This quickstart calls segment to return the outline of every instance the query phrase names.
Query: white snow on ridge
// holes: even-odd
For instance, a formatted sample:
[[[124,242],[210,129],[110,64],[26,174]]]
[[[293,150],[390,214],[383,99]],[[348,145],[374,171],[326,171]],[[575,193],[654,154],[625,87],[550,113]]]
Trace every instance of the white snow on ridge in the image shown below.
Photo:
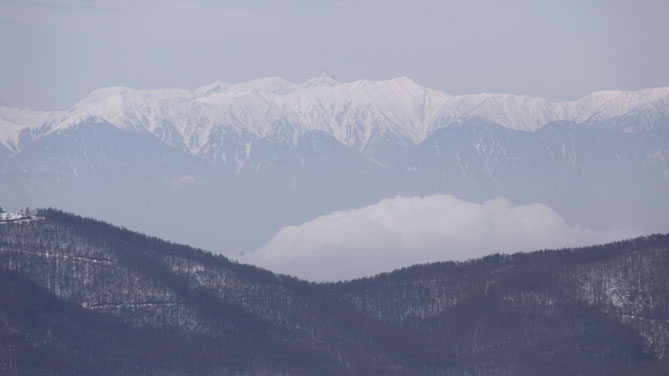
[[[62,112],[58,111],[38,111],[25,108],[16,108],[0,105],[0,143],[12,151],[18,151],[18,147],[19,135],[22,130],[27,128],[32,129],[37,128],[53,118],[57,118]]]
[[[38,219],[42,218],[30,215],[17,213],[5,212],[0,212],[0,224],[12,222],[20,222],[22,223],[27,222]]]
[[[74,126],[91,119],[108,122],[122,129],[153,133],[169,144],[181,143],[195,154],[205,145],[213,131],[222,127],[247,131],[261,137],[269,137],[287,131],[291,133],[314,130],[326,132],[345,144],[362,150],[377,129],[383,129],[415,144],[421,142],[435,130],[457,121],[478,117],[517,130],[535,131],[550,121],[563,120],[578,122],[609,119],[634,111],[651,111],[662,116],[669,116],[669,87],[636,91],[609,91],[597,92],[572,102],[553,102],[540,98],[507,94],[450,95],[443,92],[426,88],[405,77],[382,81],[337,82],[331,75],[323,74],[317,78],[298,84],[274,77],[233,84],[221,81],[193,90],[164,89],[158,90],[136,90],[120,87],[114,87],[95,90],[69,110],[61,112],[44,112],[0,107],[0,142],[17,151],[18,133],[24,128],[45,125],[51,133]]]

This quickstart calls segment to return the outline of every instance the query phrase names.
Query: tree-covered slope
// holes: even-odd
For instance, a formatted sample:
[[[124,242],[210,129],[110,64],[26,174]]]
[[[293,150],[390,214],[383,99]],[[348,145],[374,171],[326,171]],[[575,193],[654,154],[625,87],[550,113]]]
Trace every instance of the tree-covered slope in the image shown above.
[[[227,258],[55,210],[40,210],[34,219],[0,223],[0,369],[5,374],[186,374],[303,375],[324,374],[379,375],[596,374],[600,375],[666,372],[669,341],[669,235],[656,235],[601,246],[510,255],[495,255],[467,262],[420,265],[364,279],[330,284],[313,284],[234,262]]]

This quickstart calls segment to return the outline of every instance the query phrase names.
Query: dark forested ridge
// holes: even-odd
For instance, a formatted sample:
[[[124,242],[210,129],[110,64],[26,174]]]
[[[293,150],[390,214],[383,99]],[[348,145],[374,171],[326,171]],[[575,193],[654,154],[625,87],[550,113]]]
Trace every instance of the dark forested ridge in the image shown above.
[[[669,235],[655,235],[600,246],[510,255],[495,255],[467,262],[420,265],[368,278],[343,283],[315,284],[276,274],[185,246],[170,243],[96,221],[50,209],[39,211],[34,219],[0,223],[0,375],[416,375],[669,375]]]

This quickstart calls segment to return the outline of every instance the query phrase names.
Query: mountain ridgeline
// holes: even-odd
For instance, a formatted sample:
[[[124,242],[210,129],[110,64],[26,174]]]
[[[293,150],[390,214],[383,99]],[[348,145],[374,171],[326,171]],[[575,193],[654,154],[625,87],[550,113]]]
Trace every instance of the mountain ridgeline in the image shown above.
[[[598,246],[508,255],[493,255],[477,260],[419,265],[372,277],[339,283],[315,284],[231,261],[227,258],[55,210],[39,210],[34,217],[0,222],[0,372],[4,375],[187,375],[633,375],[661,375],[669,371],[669,235],[655,235]]]
[[[298,85],[275,77],[237,84],[220,82],[193,90],[134,90],[126,88],[98,89],[66,111],[46,112],[0,107],[0,192],[9,211],[27,207],[57,207],[128,226],[150,234],[231,255],[244,250],[255,250],[283,227],[300,224],[336,210],[358,208],[395,195],[411,196],[444,193],[475,203],[503,195],[518,205],[538,202],[549,206],[566,220],[592,229],[611,228],[638,230],[643,233],[666,232],[669,228],[669,101],[669,88],[598,92],[571,102],[552,102],[544,99],[505,94],[451,95],[421,86],[409,79],[340,83],[325,75]]]

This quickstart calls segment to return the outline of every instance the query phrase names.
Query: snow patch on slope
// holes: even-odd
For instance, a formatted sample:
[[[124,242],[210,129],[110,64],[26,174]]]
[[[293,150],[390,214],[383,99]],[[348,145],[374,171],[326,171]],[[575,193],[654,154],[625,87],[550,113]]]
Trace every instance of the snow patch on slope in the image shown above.
[[[277,232],[271,240],[254,252],[242,256],[241,260],[275,271],[317,281],[334,281],[371,275],[419,263],[477,258],[495,252],[528,251],[545,248],[559,248],[606,242],[636,235],[637,231],[603,230],[594,231],[568,223],[548,206],[536,203],[528,205],[514,205],[506,198],[494,198],[483,203],[467,202],[450,195],[434,195],[421,197],[394,197],[359,209],[334,212],[297,226],[287,226]]]
[[[22,129],[35,129],[51,119],[58,117],[62,112],[56,111],[38,111],[25,108],[16,108],[0,105],[0,144],[5,146],[10,150],[14,152],[18,151],[19,136]]]

